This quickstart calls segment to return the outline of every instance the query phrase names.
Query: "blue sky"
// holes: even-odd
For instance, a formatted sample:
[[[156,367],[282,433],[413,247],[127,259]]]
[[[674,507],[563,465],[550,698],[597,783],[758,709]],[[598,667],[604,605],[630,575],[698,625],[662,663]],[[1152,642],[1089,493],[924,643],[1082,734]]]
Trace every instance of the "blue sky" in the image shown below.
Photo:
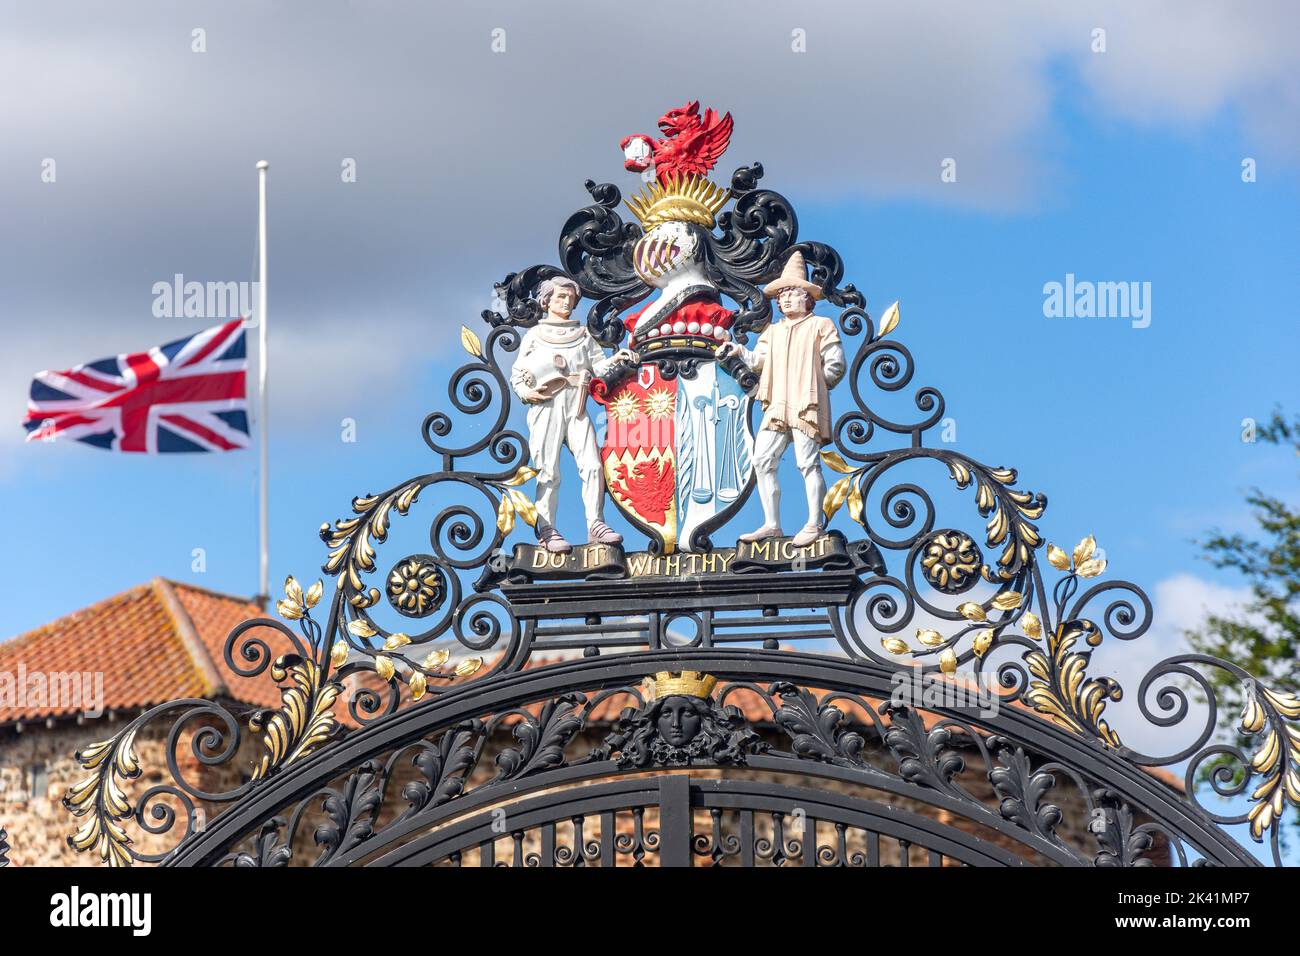
[[[879,7],[837,30],[831,4],[808,7],[809,58],[785,58],[791,23],[763,15],[743,20],[768,65],[746,77],[707,58],[706,29],[680,34],[682,86],[599,83],[585,112],[564,106],[573,90],[536,81],[555,61],[579,65],[586,37],[511,3],[440,22],[425,47],[380,13],[353,24],[354,4],[305,31],[272,11],[237,27],[220,4],[190,16],[155,7],[137,24],[85,8],[85,33],[27,14],[9,13],[8,68],[20,72],[31,49],[68,66],[29,101],[6,100],[2,170],[14,216],[0,289],[12,351],[0,364],[14,432],[0,450],[8,534],[0,568],[19,593],[2,630],[14,635],[160,574],[244,596],[256,590],[255,454],[137,458],[71,445],[18,445],[22,400],[30,373],[162,343],[205,325],[151,317],[149,287],[179,271],[200,279],[246,279],[253,254],[255,159],[272,160],[272,579],[315,579],[326,551],[315,534],[321,522],[345,515],[351,498],[437,467],[417,433],[426,411],[446,407],[445,378],[460,359],[458,325],[477,327],[492,282],[511,270],[550,259],[563,217],[587,201],[580,182],[588,176],[634,188],[613,145],[689,95],[736,114],[737,137],[721,168],[763,159],[767,185],[785,193],[800,211],[801,237],[834,244],[874,313],[901,299],[900,337],[917,359],[916,384],[941,388],[963,453],[1020,469],[1021,485],[1048,495],[1043,534],[1066,546],[1094,532],[1115,575],[1142,584],[1157,602],[1157,623],[1146,643],[1098,651],[1096,673],[1130,674],[1180,647],[1180,629],[1242,597],[1241,582],[1206,565],[1193,541],[1209,529],[1251,530],[1242,497],[1254,485],[1296,502],[1297,459],[1289,451],[1241,441],[1242,419],[1300,407],[1296,302],[1300,300],[1297,92],[1286,30],[1198,7],[1182,43],[1164,33],[1158,17],[1104,3],[1092,14],[990,12],[982,44],[963,44],[963,4],[952,5],[944,28]],[[1043,285],[1072,275],[1081,280],[1151,283],[1151,326],[1138,330],[1121,318],[1045,318]],[[513,55],[493,61],[475,46],[497,22],[512,30]],[[429,513],[394,530],[390,557],[420,549]],[[185,49],[193,22],[211,24],[207,60]],[[49,155],[61,158],[59,186],[42,187],[33,171]],[[1111,24],[1109,54],[1087,50],[1093,22]],[[360,182],[338,186],[339,157],[360,157]],[[940,161],[957,158],[957,182],[940,183]],[[1257,182],[1241,181],[1244,157],[1258,161]],[[871,54],[855,62],[837,44],[853,42]],[[115,43],[91,42],[92,28],[119,32]],[[355,420],[357,441],[341,441],[343,418]],[[590,28],[621,36],[615,21]]]

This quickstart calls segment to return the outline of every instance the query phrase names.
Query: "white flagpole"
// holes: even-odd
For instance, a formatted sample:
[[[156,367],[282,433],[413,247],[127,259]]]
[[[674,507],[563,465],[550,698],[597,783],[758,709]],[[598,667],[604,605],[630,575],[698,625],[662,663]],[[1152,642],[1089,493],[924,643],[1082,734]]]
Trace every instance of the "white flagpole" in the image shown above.
[[[268,463],[267,336],[267,214],[266,189],[268,162],[263,160],[256,164],[259,181],[258,264],[258,376],[259,484],[259,599],[264,607],[270,598],[269,573]]]

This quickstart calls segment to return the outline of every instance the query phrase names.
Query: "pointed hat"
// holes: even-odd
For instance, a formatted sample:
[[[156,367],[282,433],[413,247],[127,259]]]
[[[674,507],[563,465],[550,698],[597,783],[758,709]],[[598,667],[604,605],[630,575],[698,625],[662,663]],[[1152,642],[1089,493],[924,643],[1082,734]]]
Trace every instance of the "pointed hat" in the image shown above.
[[[815,301],[823,298],[823,292],[821,288],[807,279],[807,272],[805,260],[801,251],[795,250],[787,261],[780,276],[768,284],[764,290],[764,295],[768,298],[774,298],[786,289],[799,288],[809,293]]]

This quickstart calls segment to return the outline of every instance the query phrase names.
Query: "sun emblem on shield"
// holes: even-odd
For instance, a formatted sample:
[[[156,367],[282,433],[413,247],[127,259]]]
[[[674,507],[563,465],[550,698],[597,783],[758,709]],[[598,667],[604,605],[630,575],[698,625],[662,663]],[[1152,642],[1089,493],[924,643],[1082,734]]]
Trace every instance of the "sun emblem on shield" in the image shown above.
[[[609,414],[614,421],[620,424],[627,424],[636,418],[639,410],[637,396],[628,392],[624,392],[618,395],[614,400],[609,403]]]
[[[675,395],[666,389],[660,388],[648,393],[646,397],[646,414],[653,420],[659,420],[665,418],[673,413],[675,405]]]

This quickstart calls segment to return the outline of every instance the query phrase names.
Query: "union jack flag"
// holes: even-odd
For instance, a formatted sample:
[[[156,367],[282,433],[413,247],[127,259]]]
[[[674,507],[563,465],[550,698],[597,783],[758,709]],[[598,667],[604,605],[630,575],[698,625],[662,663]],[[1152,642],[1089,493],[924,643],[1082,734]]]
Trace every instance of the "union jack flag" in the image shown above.
[[[124,354],[58,371],[39,371],[32,382],[25,422],[27,441],[72,439],[101,448],[126,452],[159,453],[229,451],[249,446],[248,404],[246,397],[247,350],[242,320],[237,319],[144,352]]]

